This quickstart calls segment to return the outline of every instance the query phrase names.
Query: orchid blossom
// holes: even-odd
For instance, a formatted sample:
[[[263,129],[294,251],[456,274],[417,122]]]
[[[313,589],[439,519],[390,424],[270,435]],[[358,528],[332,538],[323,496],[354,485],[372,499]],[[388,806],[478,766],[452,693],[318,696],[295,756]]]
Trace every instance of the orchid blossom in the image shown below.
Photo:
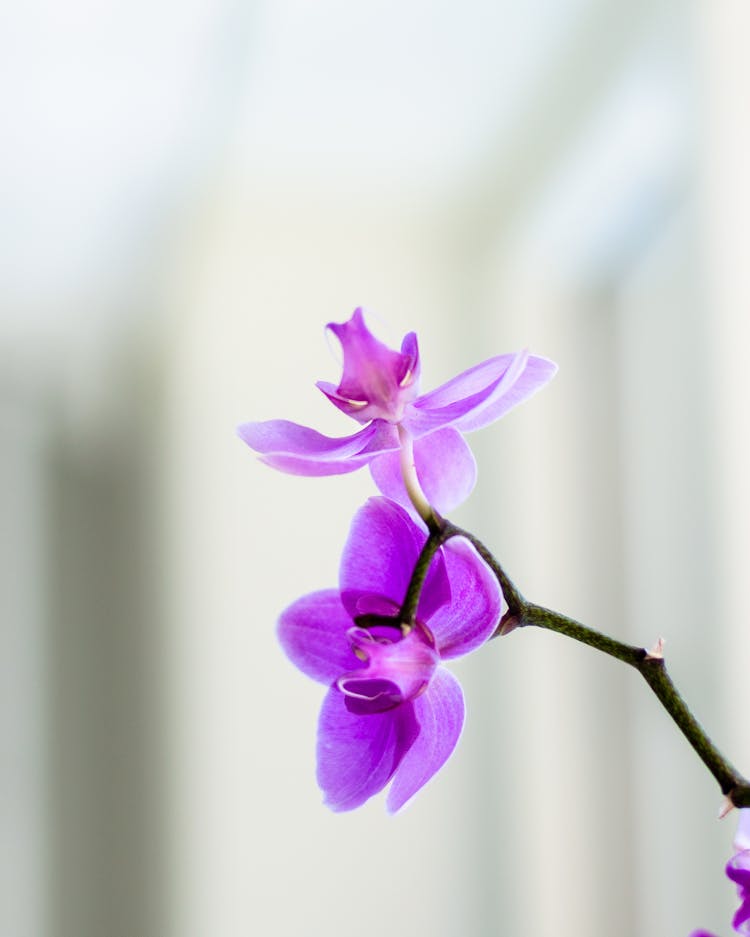
[[[733,843],[734,854],[727,864],[725,871],[727,876],[736,886],[740,905],[733,917],[732,926],[736,933],[748,937],[750,933],[750,809],[741,809],[740,813],[737,831]],[[708,931],[700,930],[691,933],[690,937],[716,937]]]
[[[426,536],[402,507],[384,498],[372,498],[356,513],[342,557],[339,589],[323,590],[301,598],[281,614],[278,631],[281,644],[292,662],[309,676],[329,686],[318,721],[317,778],[328,806],[337,812],[357,808],[391,782],[386,804],[390,813],[399,810],[431,778],[453,752],[464,722],[464,703],[460,684],[441,662],[473,651],[490,637],[506,606],[496,580],[470,543],[457,537],[438,550],[427,572],[413,621],[401,621],[401,606]]]
[[[734,841],[734,854],[726,866],[726,875],[736,886],[740,904],[733,918],[733,927],[737,933],[744,935],[750,935],[750,809],[742,809],[740,813],[737,832]]]
[[[338,386],[322,381],[316,385],[338,409],[364,425],[358,433],[342,438],[330,438],[306,427],[284,420],[245,423],[238,427],[238,434],[268,465],[291,474],[314,476],[348,473],[368,463],[376,485],[382,493],[405,506],[413,506],[426,521],[432,516],[431,506],[441,512],[449,512],[468,497],[476,481],[476,463],[462,434],[486,426],[532,395],[555,375],[556,364],[523,351],[493,357],[467,370],[431,392],[419,396],[420,359],[416,334],[411,331],[403,340],[400,351],[392,350],[375,338],[366,326],[361,307],[345,323],[329,323],[327,328],[338,338],[343,351],[343,374]]]

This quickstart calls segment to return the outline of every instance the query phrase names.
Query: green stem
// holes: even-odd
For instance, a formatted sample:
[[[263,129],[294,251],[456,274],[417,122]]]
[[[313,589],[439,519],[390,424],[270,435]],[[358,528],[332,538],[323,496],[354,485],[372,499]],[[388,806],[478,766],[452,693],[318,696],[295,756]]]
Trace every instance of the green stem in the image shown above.
[[[442,531],[438,530],[430,533],[421,551],[410,580],[400,613],[400,622],[407,625],[414,625],[416,618],[416,614],[422,589],[433,558],[443,542]]]
[[[722,792],[735,807],[750,807],[750,783],[719,751],[689,709],[672,682],[659,648],[653,652],[621,642],[558,613],[526,601],[489,550],[473,535],[447,521],[442,521],[441,543],[455,536],[461,536],[469,541],[496,576],[509,609],[492,636],[497,637],[519,627],[536,626],[565,635],[619,660],[637,669],[719,785]]]

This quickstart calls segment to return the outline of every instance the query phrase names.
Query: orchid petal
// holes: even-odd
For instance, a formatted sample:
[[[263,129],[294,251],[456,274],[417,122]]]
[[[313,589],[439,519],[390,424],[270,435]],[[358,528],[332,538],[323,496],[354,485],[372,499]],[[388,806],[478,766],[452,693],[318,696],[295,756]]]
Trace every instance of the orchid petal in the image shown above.
[[[363,667],[362,661],[353,654],[347,632],[352,626],[352,621],[342,604],[338,590],[331,589],[319,591],[303,597],[296,601],[281,614],[277,630],[279,640],[285,652],[292,662],[309,677],[329,685],[342,674]]]
[[[469,542],[462,538],[452,538],[444,548],[445,562],[451,589],[451,602],[438,610],[429,621],[429,628],[434,636],[441,659],[449,659],[466,654],[480,646],[489,639],[507,608],[497,579]]]
[[[733,918],[733,927],[739,934],[750,934],[750,850],[742,850],[732,857],[726,867],[727,877],[736,884],[738,895],[740,899],[740,905]]]
[[[414,459],[417,476],[428,502],[440,513],[449,513],[468,498],[475,484],[477,471],[473,453],[459,432],[450,426],[414,440]],[[370,471],[377,487],[384,495],[412,511],[413,506],[403,481],[399,452],[388,452],[379,455],[370,462]]]
[[[419,735],[406,752],[396,770],[387,799],[387,810],[393,814],[402,808],[431,778],[442,766],[452,753],[459,739],[463,725],[465,708],[460,684],[450,672],[442,668],[438,668],[427,690],[413,702],[414,714],[419,725]]]
[[[529,355],[524,364],[523,370],[508,387],[497,387],[490,398],[473,412],[469,412],[455,424],[463,433],[479,429],[502,417],[513,408],[526,400],[549,382],[555,375],[558,369],[556,364],[548,359],[538,356]]]
[[[407,409],[404,423],[411,433],[417,437],[433,431],[444,426],[455,424],[467,414],[486,405],[497,391],[508,387],[521,371],[528,352],[522,351],[517,353],[498,356],[481,363],[465,371],[436,389],[420,397]]]
[[[361,716],[350,712],[345,705],[345,697],[335,688],[331,688],[324,700],[319,719],[317,751],[317,781],[324,794],[326,805],[335,811],[351,810],[361,805],[385,786],[420,732],[414,713],[413,704],[405,703],[390,711]]]
[[[556,371],[556,365],[545,359],[522,352],[497,356],[469,369],[433,391],[418,398],[406,411],[404,423],[415,438],[445,426],[452,425],[464,432],[480,428],[497,419],[549,381]]]
[[[340,586],[343,605],[352,617],[364,614],[396,614],[406,595],[411,575],[427,536],[414,522],[402,507],[384,498],[372,498],[355,514],[343,552],[340,568]],[[442,555],[438,553],[433,560],[421,593],[417,616],[423,622],[428,620],[438,608],[450,601],[450,588]]]
[[[328,437],[310,428],[285,420],[273,420],[264,422],[252,422],[239,425],[237,432],[241,439],[260,454],[260,460],[274,468],[293,474],[308,476],[319,476],[348,473],[357,469],[382,452],[399,448],[397,428],[378,419],[349,437],[336,438]]]
[[[738,853],[750,849],[750,809],[739,809],[738,825],[733,842],[734,853]]]

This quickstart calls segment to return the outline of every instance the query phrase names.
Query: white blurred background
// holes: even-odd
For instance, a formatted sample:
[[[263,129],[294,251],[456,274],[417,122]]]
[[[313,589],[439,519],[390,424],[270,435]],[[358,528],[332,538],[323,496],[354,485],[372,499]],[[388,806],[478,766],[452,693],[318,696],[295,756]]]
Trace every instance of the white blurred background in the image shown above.
[[[742,0],[468,0],[464,4],[325,0],[132,0],[128,3],[39,0],[4,10],[0,35],[0,237],[0,409],[3,539],[0,638],[0,933],[9,937],[381,937],[599,937],[684,937],[699,924],[727,935],[735,897],[722,875],[734,822],[717,823],[718,789],[635,673],[553,634],[518,632],[457,664],[467,696],[468,724],[457,755],[402,816],[388,819],[379,800],[351,815],[323,809],[314,780],[314,732],[321,691],[285,661],[273,637],[277,613],[298,595],[336,582],[338,556],[354,509],[373,491],[367,474],[320,480],[285,478],[261,466],[233,434],[237,421],[284,416],[338,435],[352,430],[311,385],[339,377],[321,329],[364,303],[375,331],[395,344],[411,328],[420,334],[426,390],[489,355],[525,346],[559,361],[561,374],[543,394],[471,440],[480,462],[479,487],[456,517],[487,541],[526,595],[639,645],[665,635],[672,675],[722,749],[750,771],[750,641],[745,600],[750,533],[749,375],[750,223],[749,5]]]

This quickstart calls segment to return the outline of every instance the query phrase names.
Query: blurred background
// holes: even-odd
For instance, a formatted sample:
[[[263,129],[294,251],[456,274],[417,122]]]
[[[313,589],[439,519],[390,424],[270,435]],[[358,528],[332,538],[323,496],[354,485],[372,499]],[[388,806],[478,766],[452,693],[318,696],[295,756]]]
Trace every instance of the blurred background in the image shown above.
[[[0,107],[5,140],[0,153],[0,416],[3,518],[0,641],[0,933],[11,937],[237,937],[248,934],[470,937],[683,937],[700,925],[727,935],[735,898],[722,873],[735,821],[717,822],[719,790],[635,672],[551,633],[518,632],[455,664],[467,696],[468,723],[456,756],[400,817],[388,818],[379,799],[354,814],[334,815],[322,807],[314,779],[315,724],[322,692],[284,660],[273,635],[278,612],[300,594],[336,583],[338,558],[352,513],[373,490],[367,473],[322,480],[283,477],[260,465],[233,434],[236,422],[284,416],[340,436],[352,428],[312,386],[339,376],[322,329],[364,303],[372,329],[393,344],[412,328],[420,334],[425,390],[489,355],[527,346],[561,364],[555,383],[502,422],[471,437],[481,468],[475,496],[454,517],[486,540],[525,594],[635,644],[665,636],[671,672],[701,721],[738,765],[750,771],[750,643],[745,598],[750,537],[749,347],[750,135],[748,112],[750,7],[741,0],[469,0],[465,3],[319,0],[132,0],[128,3],[40,0],[7,8],[0,34]]]

